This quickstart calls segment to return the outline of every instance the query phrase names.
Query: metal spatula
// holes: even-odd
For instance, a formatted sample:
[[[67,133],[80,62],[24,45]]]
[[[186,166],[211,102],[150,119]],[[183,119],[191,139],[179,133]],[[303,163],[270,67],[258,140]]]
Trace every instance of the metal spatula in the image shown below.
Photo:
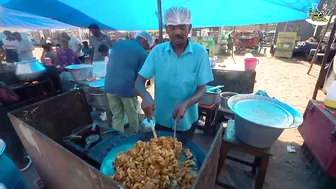
[[[155,125],[153,121],[151,120],[150,122],[152,131],[155,139],[156,138],[157,138],[156,130],[155,129]]]
[[[174,136],[173,134],[174,140],[174,149],[176,155],[176,142],[177,138],[176,140],[176,134],[177,122],[178,121],[174,120],[174,126],[173,131],[174,129]]]

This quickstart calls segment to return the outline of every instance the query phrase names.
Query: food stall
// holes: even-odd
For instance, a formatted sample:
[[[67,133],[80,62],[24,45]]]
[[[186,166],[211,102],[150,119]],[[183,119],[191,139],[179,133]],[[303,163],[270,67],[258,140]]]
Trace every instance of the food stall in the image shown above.
[[[129,141],[145,140],[145,138],[154,138],[151,133],[130,136],[116,131],[98,124],[93,124],[83,90],[75,90],[18,110],[10,113],[9,116],[19,136],[28,152],[31,156],[38,171],[45,185],[51,189],[67,189],[80,188],[84,189],[99,188],[112,188],[120,189],[125,187],[111,178],[112,175],[104,175],[105,172],[104,167],[112,167],[113,159],[105,157],[112,157],[111,152],[127,150],[124,145],[129,145]],[[195,177],[192,183],[192,188],[214,188],[218,161],[223,131],[223,127],[220,127],[211,144],[209,151],[205,153],[193,141],[184,139],[177,135],[179,141],[192,152],[195,165]],[[169,136],[162,132],[157,132],[157,136]]]
[[[244,55],[246,53],[256,53],[258,52],[259,42],[260,36],[258,32],[250,30],[236,30],[233,34],[232,36],[234,45],[235,47],[235,53]]]

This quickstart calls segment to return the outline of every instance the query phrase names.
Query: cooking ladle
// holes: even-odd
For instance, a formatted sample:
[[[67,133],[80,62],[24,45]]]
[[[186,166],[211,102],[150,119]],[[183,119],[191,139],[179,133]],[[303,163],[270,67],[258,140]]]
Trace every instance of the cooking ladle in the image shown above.
[[[215,86],[207,88],[206,91],[210,91],[209,92],[213,91],[217,89],[223,88],[225,86],[223,85],[217,85],[219,86]]]

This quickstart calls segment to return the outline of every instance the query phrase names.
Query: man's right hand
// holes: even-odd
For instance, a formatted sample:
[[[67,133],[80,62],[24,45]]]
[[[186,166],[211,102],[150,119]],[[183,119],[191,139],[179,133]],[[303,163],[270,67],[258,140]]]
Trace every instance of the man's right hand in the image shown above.
[[[154,101],[152,97],[149,93],[150,92],[146,92],[145,98],[143,99],[142,100],[141,107],[144,112],[146,116],[149,121],[154,117],[154,113],[155,107]]]

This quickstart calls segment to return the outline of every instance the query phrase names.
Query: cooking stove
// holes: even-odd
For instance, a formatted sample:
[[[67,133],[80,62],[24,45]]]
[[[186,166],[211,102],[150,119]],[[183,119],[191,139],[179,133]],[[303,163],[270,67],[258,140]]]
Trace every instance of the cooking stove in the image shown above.
[[[63,137],[63,141],[65,144],[66,148],[93,166],[99,169],[105,157],[110,150],[114,147],[120,144],[123,140],[129,136],[129,135],[123,133],[115,130],[109,127],[104,126],[99,124],[93,123],[93,124],[81,127],[73,131],[71,135]]]

